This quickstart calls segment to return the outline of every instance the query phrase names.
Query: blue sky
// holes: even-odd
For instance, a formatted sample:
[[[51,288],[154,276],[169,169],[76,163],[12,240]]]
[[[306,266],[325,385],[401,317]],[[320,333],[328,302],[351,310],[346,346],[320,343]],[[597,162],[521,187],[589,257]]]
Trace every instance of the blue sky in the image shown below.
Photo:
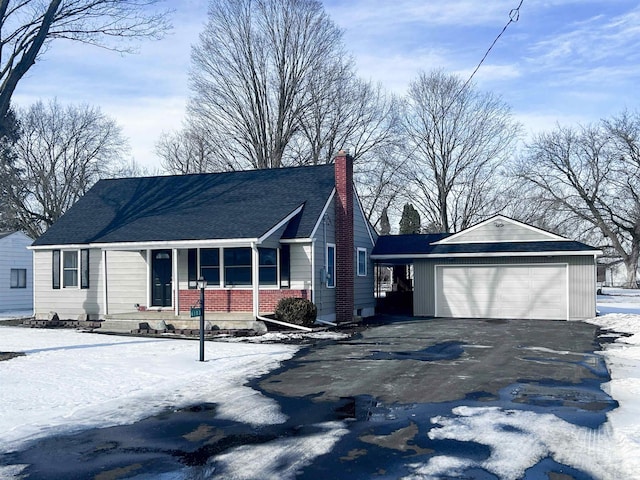
[[[524,126],[527,135],[562,124],[588,123],[620,113],[624,109],[640,109],[640,2],[625,0],[523,0],[518,21],[510,25],[474,78],[477,88],[501,95]],[[87,103],[98,106],[120,124],[131,145],[131,155],[140,163],[152,169],[159,164],[153,150],[160,133],[180,128],[187,96],[190,49],[206,21],[207,0],[178,0],[166,4],[176,10],[173,16],[174,32],[164,40],[143,42],[137,55],[124,55],[66,41],[54,41],[15,92],[14,104],[27,105],[36,100],[56,97],[62,103]],[[390,91],[401,94],[421,70],[441,69],[467,78],[509,19],[509,12],[519,4],[519,0],[392,0],[327,0],[322,3],[329,15],[344,31],[344,40],[360,76],[380,83]]]

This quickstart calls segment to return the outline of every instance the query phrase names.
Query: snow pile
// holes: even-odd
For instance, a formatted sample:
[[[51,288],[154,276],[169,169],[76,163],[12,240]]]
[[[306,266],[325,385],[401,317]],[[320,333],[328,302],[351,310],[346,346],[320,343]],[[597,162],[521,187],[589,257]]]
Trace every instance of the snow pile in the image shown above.
[[[165,410],[205,402],[218,403],[220,417],[258,425],[282,423],[285,419],[277,404],[244,384],[250,379],[266,373],[294,355],[298,347],[278,344],[232,344],[205,342],[205,362],[199,362],[199,343],[195,341],[97,335],[68,330],[27,329],[18,327],[0,327],[0,351],[25,352],[25,356],[0,363],[0,451],[16,450],[27,441],[51,435],[57,435],[88,428],[132,423]]]

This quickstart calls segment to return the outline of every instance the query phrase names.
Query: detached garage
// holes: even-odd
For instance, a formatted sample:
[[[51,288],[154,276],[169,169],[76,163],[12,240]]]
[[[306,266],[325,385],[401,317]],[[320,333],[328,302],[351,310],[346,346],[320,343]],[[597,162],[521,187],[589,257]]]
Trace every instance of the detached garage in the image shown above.
[[[502,216],[497,216],[456,234],[380,236],[371,256],[379,265],[411,265],[413,273],[413,315],[461,318],[505,318],[577,320],[591,318],[596,315],[596,258],[601,254],[599,250],[579,242],[573,241]]]

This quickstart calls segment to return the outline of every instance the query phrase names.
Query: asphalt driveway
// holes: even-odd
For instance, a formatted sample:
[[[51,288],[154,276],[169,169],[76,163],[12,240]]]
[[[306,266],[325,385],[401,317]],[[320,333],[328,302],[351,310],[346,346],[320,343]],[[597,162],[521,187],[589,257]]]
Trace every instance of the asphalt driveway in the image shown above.
[[[488,408],[506,412],[534,413],[534,417],[575,427],[597,436],[609,410],[617,404],[599,387],[610,378],[601,357],[593,352],[600,348],[597,327],[580,322],[509,320],[421,319],[383,316],[347,339],[316,342],[306,347],[275,371],[255,380],[251,386],[277,402],[288,420],[284,423],[259,427],[219,418],[216,404],[205,404],[148,418],[136,424],[91,430],[68,436],[45,439],[6,457],[0,463],[28,465],[25,479],[88,478],[107,480],[124,478],[337,479],[459,478],[487,480],[510,478],[562,480],[587,480],[594,479],[582,468],[561,463],[551,455],[538,459],[522,473],[500,474],[477,467],[494,454],[489,446],[473,441],[447,440],[430,434],[437,425],[433,418],[445,418],[458,408]],[[436,456],[459,459],[462,464],[477,465],[464,469],[459,476],[429,476],[420,474],[420,468]],[[511,426],[502,424],[493,435],[510,437],[521,433],[522,424]]]
[[[275,394],[291,397],[312,396],[316,402],[333,401],[349,396],[369,395],[385,403],[427,403],[457,401],[471,396],[497,399],[500,390],[509,385],[524,381],[529,385],[552,381],[575,385],[590,379],[601,380],[607,373],[600,357],[592,352],[597,348],[596,327],[580,322],[516,320],[436,319],[415,319],[404,317],[384,317],[383,323],[364,330],[355,338],[310,349],[286,364],[282,372],[270,375],[259,383],[260,388]]]

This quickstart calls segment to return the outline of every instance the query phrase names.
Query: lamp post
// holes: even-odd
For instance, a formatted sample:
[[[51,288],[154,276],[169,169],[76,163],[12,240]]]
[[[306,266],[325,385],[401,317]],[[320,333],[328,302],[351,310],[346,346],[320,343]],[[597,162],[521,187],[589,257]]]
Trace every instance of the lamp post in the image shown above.
[[[200,337],[200,352],[199,361],[204,362],[204,327],[205,305],[205,297],[204,295],[207,284],[206,280],[202,275],[197,282],[197,286],[200,290],[200,327],[199,331]]]

